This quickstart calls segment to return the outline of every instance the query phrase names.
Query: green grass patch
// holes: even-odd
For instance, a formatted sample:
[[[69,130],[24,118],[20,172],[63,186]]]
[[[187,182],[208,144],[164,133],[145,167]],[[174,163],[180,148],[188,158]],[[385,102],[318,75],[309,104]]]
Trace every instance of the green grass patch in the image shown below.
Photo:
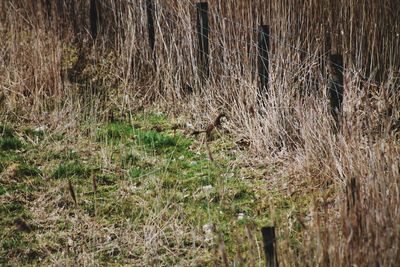
[[[26,245],[27,232],[13,238],[14,220],[19,217],[26,217],[27,211],[33,210],[31,205],[39,205],[35,198],[42,194],[49,198],[49,203],[39,202],[49,214],[60,206],[60,222],[55,229],[50,229],[52,238],[58,234],[69,235],[78,228],[68,219],[73,217],[76,210],[85,214],[84,219],[89,218],[102,229],[124,227],[128,221],[127,234],[131,231],[141,232],[149,222],[168,222],[174,220],[185,229],[199,235],[199,241],[183,241],[180,248],[190,250],[192,245],[197,242],[200,247],[204,224],[212,224],[218,233],[222,233],[229,257],[233,257],[237,240],[235,236],[242,236],[248,224],[257,227],[268,225],[273,221],[284,223],[286,219],[309,203],[309,199],[294,199],[266,186],[264,179],[254,179],[254,168],[247,169],[235,160],[235,152],[229,152],[233,146],[221,137],[210,143],[215,161],[211,162],[208,158],[206,149],[203,143],[182,135],[179,129],[173,134],[168,119],[160,113],[134,117],[133,125],[122,122],[114,122],[101,126],[95,135],[95,140],[85,135],[78,135],[80,138],[69,138],[67,133],[64,140],[43,139],[38,135],[37,144],[26,145],[22,151],[0,150],[0,170],[7,170],[11,178],[5,185],[0,185],[0,195],[14,195],[23,202],[12,201],[0,206],[0,216],[4,219],[0,224],[3,229],[9,228],[8,233],[4,234],[0,231],[0,239],[6,240],[1,248],[0,257],[12,259],[21,265],[25,263],[25,255],[31,250],[35,251],[35,244]],[[138,259],[143,255],[139,248],[140,244],[133,248],[121,247],[118,255],[98,254],[99,264],[110,264],[110,259],[115,260],[116,265],[124,263],[131,254],[124,252],[136,250]],[[71,180],[78,200],[78,207],[74,206],[68,188],[67,178]],[[297,233],[302,229],[294,220],[293,247],[297,244]],[[16,139],[12,130],[6,130],[0,139]],[[59,251],[69,257],[75,257],[75,253],[62,247]],[[60,240],[50,241],[40,246],[58,247]],[[97,190],[94,195],[91,173],[96,175]],[[82,228],[82,246],[91,245],[85,240],[86,230]],[[43,264],[48,264],[51,259],[47,251],[43,257]],[[206,244],[202,249],[203,254],[212,253],[213,248],[207,248]],[[162,234],[173,235],[173,230],[166,227]],[[33,130],[25,129],[24,135],[35,136]],[[53,180],[41,179],[50,175]],[[93,166],[88,163],[98,166],[102,165],[101,169]],[[261,174],[267,167],[262,166]]]
[[[140,157],[136,154],[131,152],[129,153],[124,153],[121,157],[121,163],[122,167],[126,168],[127,167],[133,166],[134,164],[139,162],[140,161]]]
[[[145,127],[158,126],[166,127],[169,123],[168,118],[162,113],[156,113],[152,112],[154,113],[149,113],[141,115],[138,115],[134,117],[134,121]]]
[[[10,164],[18,162],[21,162],[22,160],[21,156],[11,151],[4,151],[0,150],[0,173],[4,171]]]
[[[0,138],[0,150],[8,151],[11,150],[18,150],[23,148],[23,144],[18,138],[14,137],[3,137],[5,138]]]
[[[130,169],[129,173],[129,177],[133,180],[135,180],[139,178],[139,177],[143,175],[144,171],[139,167],[135,167],[131,169]]]
[[[141,145],[145,146],[149,148],[158,149],[166,147],[174,147],[178,145],[178,143],[177,138],[172,137],[168,135],[157,132],[152,130],[146,131],[140,131],[140,130],[135,132],[138,144]]]
[[[185,150],[187,150],[191,143],[191,141],[179,135],[173,136],[164,133],[160,133],[156,131],[152,130],[145,131],[139,130],[135,130],[136,143],[137,145],[146,149],[167,154],[182,152]]]
[[[6,218],[15,217],[24,213],[25,212],[25,208],[22,202],[18,201],[10,201],[12,202],[5,203],[0,205],[0,214],[2,218]]]
[[[6,125],[0,124],[0,137],[5,138],[13,138],[14,136],[14,132],[12,128]]]
[[[39,129],[25,128],[23,131],[24,134],[30,137],[33,137],[41,139],[43,138],[45,133],[44,134],[44,130],[37,128]]]
[[[96,177],[97,184],[101,186],[103,185],[107,185],[107,186],[115,184],[119,178],[118,176],[111,174],[97,174]]]
[[[173,136],[169,134],[164,133],[153,130],[148,130],[138,129],[129,124],[120,122],[114,122],[116,123],[111,123],[100,129],[97,134],[97,141],[107,142],[112,144],[125,143],[130,142],[130,139],[134,139],[136,145],[139,149],[142,148],[148,151],[163,152],[168,154],[177,151],[182,152],[187,149],[192,142],[189,140],[178,134]],[[124,159],[132,161],[134,157]]]
[[[116,143],[120,142],[131,136],[133,136],[134,130],[134,128],[130,125],[126,123],[118,122],[114,122],[116,123],[111,123],[100,129],[97,133],[97,141]]]
[[[57,160],[70,161],[79,160],[80,158],[80,154],[75,151],[71,149],[68,149],[68,150],[60,152],[55,151],[51,151],[47,152],[45,157],[47,161],[48,160]]]
[[[19,164],[16,174],[18,176],[26,176],[30,177],[34,176],[38,176],[42,175],[42,172],[37,168],[33,166],[29,165],[25,163],[20,165]]]
[[[7,191],[5,187],[1,186],[0,187],[0,196],[6,194]]]
[[[66,164],[61,164],[57,167],[52,176],[53,178],[58,179],[73,177],[79,177],[81,178],[89,175],[90,171],[91,170],[87,167],[79,163],[70,163]]]

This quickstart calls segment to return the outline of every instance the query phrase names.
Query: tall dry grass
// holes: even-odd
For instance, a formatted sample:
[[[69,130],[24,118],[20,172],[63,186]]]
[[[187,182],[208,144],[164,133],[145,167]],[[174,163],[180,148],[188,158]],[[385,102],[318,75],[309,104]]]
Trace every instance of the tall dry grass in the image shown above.
[[[0,62],[0,96],[2,120],[35,120],[55,123],[70,120],[105,120],[114,112],[124,114],[153,102],[162,103],[174,114],[184,113],[199,124],[205,123],[222,110],[229,115],[228,128],[238,138],[250,140],[252,150],[268,161],[280,158],[287,159],[289,171],[297,174],[292,179],[305,181],[317,191],[333,185],[335,192],[331,199],[315,199],[315,209],[310,212],[301,249],[294,249],[286,240],[289,224],[279,226],[279,258],[283,266],[302,265],[341,266],[395,266],[400,260],[399,132],[400,40],[400,7],[396,0],[346,1],[289,0],[285,1],[224,1],[210,0],[210,78],[204,83],[198,75],[198,53],[196,25],[196,11],[192,1],[182,0],[155,1],[155,27],[156,33],[155,64],[147,39],[147,20],[144,0],[132,1],[123,0],[98,1],[100,30],[96,41],[90,36],[89,1],[60,1],[48,6],[46,1],[1,1],[1,15]],[[345,68],[345,88],[341,133],[334,133],[329,107],[327,58],[330,53],[344,54]],[[257,29],[260,24],[269,24],[271,33],[269,97],[262,106],[258,106],[257,43]]]

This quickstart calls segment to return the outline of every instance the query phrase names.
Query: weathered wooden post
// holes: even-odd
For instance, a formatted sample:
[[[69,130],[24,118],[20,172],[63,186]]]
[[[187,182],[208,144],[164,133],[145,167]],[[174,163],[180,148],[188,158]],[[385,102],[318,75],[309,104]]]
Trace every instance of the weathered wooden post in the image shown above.
[[[258,72],[260,80],[260,92],[259,92],[263,99],[264,96],[268,96],[268,92],[269,72],[268,74],[269,66],[269,57],[268,53],[269,47],[269,26],[267,25],[261,25],[259,29],[259,39],[258,41],[259,57]]]
[[[47,17],[49,26],[51,25],[52,15],[52,7],[51,0],[46,0],[46,11],[47,15],[46,13]]]
[[[146,0],[147,18],[148,33],[149,43],[151,54],[154,64],[155,69],[156,67],[156,63],[155,46],[155,37],[154,18],[154,11],[155,13],[154,4],[153,0]]]
[[[90,27],[92,39],[95,40],[97,36],[98,32],[98,28],[99,16],[98,11],[97,0],[91,0],[90,3]]]
[[[153,0],[146,0],[147,17],[148,31],[149,44],[151,52],[153,55],[154,56],[155,41],[155,37],[154,18],[154,5]]]
[[[355,177],[351,177],[350,179],[351,180],[347,182],[346,192],[347,194],[347,212],[348,212],[357,205],[357,202],[359,202],[359,195],[358,184]]]
[[[206,2],[196,3],[197,11],[197,27],[199,46],[199,76],[204,80],[209,77],[209,24],[208,15],[208,3]]]
[[[64,22],[65,17],[64,14],[64,0],[57,0],[55,4],[55,16],[57,23],[58,28],[57,30],[61,32],[59,32],[63,37],[63,26],[62,26]]]
[[[330,89],[329,87],[330,95],[331,113],[335,120],[336,125],[336,129],[339,130],[340,128],[340,119],[342,111],[342,106],[344,89],[343,76],[343,56],[338,54],[331,54],[330,57],[329,67],[330,71]]]
[[[276,248],[276,246],[275,227],[263,227],[261,230],[263,239],[264,249],[266,262],[266,266],[269,267],[278,267],[278,262]]]

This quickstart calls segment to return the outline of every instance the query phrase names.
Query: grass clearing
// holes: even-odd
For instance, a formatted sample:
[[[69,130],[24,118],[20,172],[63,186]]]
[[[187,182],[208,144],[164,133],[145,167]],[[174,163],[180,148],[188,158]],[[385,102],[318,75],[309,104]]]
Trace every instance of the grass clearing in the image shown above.
[[[7,262],[18,264],[48,264],[55,259],[66,264],[83,252],[91,260],[86,263],[143,264],[154,264],[161,263],[211,265],[222,241],[229,257],[234,258],[240,248],[243,257],[254,257],[254,247],[259,247],[255,240],[244,237],[251,232],[260,241],[259,227],[286,220],[292,214],[302,216],[308,204],[308,196],[292,198],[267,185],[264,178],[257,176],[256,170],[242,165],[236,159],[235,148],[226,137],[218,135],[210,145],[216,159],[215,163],[210,161],[201,138],[195,139],[185,135],[184,129],[173,132],[165,116],[151,114],[147,116],[136,116],[133,124],[120,122],[100,126],[94,138],[81,137],[72,141],[41,138],[35,145],[31,145],[22,151],[6,150],[1,152],[2,180],[0,191],[1,214],[3,218],[1,257]],[[301,231],[297,224],[290,236],[295,247]],[[75,206],[68,183],[69,179],[77,201]],[[28,232],[21,230],[21,222],[28,228]],[[22,258],[16,257],[21,254],[26,255]]]

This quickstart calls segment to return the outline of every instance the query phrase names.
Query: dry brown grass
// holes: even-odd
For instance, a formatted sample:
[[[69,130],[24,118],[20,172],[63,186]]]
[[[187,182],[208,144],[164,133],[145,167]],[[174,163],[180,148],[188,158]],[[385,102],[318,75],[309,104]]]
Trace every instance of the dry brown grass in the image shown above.
[[[76,120],[107,120],[114,116],[126,116],[151,103],[160,104],[172,114],[185,114],[202,128],[222,111],[228,116],[228,130],[235,138],[249,140],[254,157],[250,162],[261,159],[267,162],[285,161],[282,172],[290,174],[291,182],[301,190],[323,190],[334,187],[334,193],[325,199],[315,199],[315,209],[309,212],[301,248],[295,252],[286,240],[290,233],[290,221],[279,227],[279,258],[283,266],[301,265],[338,266],[395,266],[400,260],[399,128],[400,44],[400,7],[396,1],[299,1],[209,1],[211,13],[210,22],[210,79],[204,84],[197,74],[196,16],[194,7],[186,0],[156,1],[156,70],[148,47],[145,5],[143,0],[133,1],[103,1],[100,10],[102,14],[99,37],[94,44],[89,33],[88,9],[90,1],[56,1],[62,5],[51,6],[52,21],[49,27],[44,1],[1,1],[1,37],[0,87],[1,118],[5,121],[42,121],[58,127],[73,127]],[[342,130],[338,135],[333,132],[329,106],[326,58],[329,53],[342,53],[345,60],[345,89]],[[253,31],[262,21],[271,26],[271,60],[269,98],[260,109],[257,103],[258,85],[255,70],[257,62],[257,34]],[[177,223],[170,229],[186,232]],[[187,83],[194,91],[191,95],[185,91]],[[274,183],[280,184],[280,177],[275,177]],[[220,18],[230,17],[235,23]],[[150,224],[146,229],[154,230]]]

